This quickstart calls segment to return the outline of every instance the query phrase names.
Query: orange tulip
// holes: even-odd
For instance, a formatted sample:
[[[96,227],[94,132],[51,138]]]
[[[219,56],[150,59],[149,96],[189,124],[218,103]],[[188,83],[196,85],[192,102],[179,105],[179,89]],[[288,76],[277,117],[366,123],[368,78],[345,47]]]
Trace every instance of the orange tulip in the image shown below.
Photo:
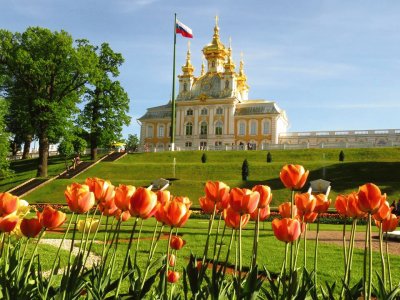
[[[168,261],[169,265],[169,266],[174,267],[176,262],[176,256],[174,254],[170,254]]]
[[[384,202],[387,198],[385,197],[384,201],[380,190],[379,187],[372,183],[367,183],[360,187],[358,193],[358,202],[360,210],[361,210],[367,213],[373,214],[377,212],[382,203],[382,199]]]
[[[258,209],[260,212],[259,221],[264,221],[266,219],[270,216],[270,208],[269,206],[265,206],[267,207],[257,209],[251,214],[250,215],[251,220],[256,221],[257,219]]]
[[[134,193],[135,193],[136,189],[134,186],[130,185],[126,185],[120,184],[119,186],[115,188],[115,193],[114,200],[115,204],[120,210],[125,211],[129,211],[130,207],[130,200]]]
[[[283,167],[280,173],[280,178],[282,182],[285,186],[287,188],[296,190],[301,189],[304,185],[307,179],[309,172],[309,170],[305,171],[304,167],[300,165],[296,165],[290,164],[283,166]]]
[[[375,222],[378,228],[381,226],[382,226],[382,231],[385,232],[390,232],[395,230],[398,224],[398,219],[396,215],[394,214],[390,214],[387,218],[381,221],[375,220]]]
[[[14,229],[17,225],[19,221],[19,220],[18,216],[14,215],[8,215],[4,217],[0,217],[0,232],[10,232],[14,230]]]
[[[179,272],[169,270],[168,272],[167,281],[170,283],[175,283],[179,280],[180,276]]]
[[[162,204],[166,203],[166,202],[171,200],[171,195],[170,191],[166,190],[160,191],[162,190],[160,190],[156,192],[157,196],[157,201]]]
[[[289,202],[285,202],[281,204],[278,207],[279,214],[284,218],[290,218],[291,216],[291,203]],[[297,209],[296,205],[294,205],[293,210],[293,215],[297,215]]]
[[[329,209],[331,201],[328,199],[327,198],[325,194],[317,194],[316,196],[315,194],[316,204],[314,210],[314,212],[319,213],[325,213]]]
[[[351,192],[347,197],[348,201],[347,205],[348,205],[347,211],[347,215],[348,217],[360,219],[366,217],[367,214],[364,212],[360,210],[358,196],[359,195],[355,192]]]
[[[180,202],[186,205],[187,208],[189,209],[192,204],[192,203],[188,197],[182,196],[178,196],[174,198],[176,199],[175,200]]]
[[[7,192],[3,192],[5,193],[0,193],[0,217],[8,215],[18,210],[19,198]]]
[[[292,242],[298,239],[301,233],[301,225],[299,221],[295,219],[288,218],[284,218],[280,220],[275,218],[272,222],[272,226],[274,233],[275,237],[279,240],[287,243]]]
[[[132,196],[130,200],[130,212],[131,216],[139,217],[145,219],[152,217],[156,211],[157,201],[157,195],[153,192],[143,187],[139,187]]]
[[[226,225],[227,226],[231,228],[237,229],[240,227],[244,228],[247,224],[250,218],[250,214],[241,215],[237,212],[231,207],[229,207],[223,211],[223,215]]]
[[[94,206],[95,202],[94,194],[90,190],[88,185],[84,185],[77,183],[73,183],[67,187],[64,193],[68,205],[71,211],[79,214],[84,213],[88,211]]]
[[[347,216],[348,205],[348,200],[347,196],[339,194],[340,195],[337,195],[335,202],[335,207],[338,213],[343,216]]]
[[[98,178],[87,178],[85,182],[90,188],[93,193],[94,191],[95,198],[97,202],[106,201],[114,197],[115,193],[114,188],[110,181]]]
[[[272,199],[272,196],[271,189],[269,186],[265,185],[257,185],[252,188],[252,191],[257,191],[260,195],[260,197],[258,205],[259,208],[263,208],[267,206],[271,203]]]
[[[298,192],[295,196],[295,203],[298,211],[302,211],[304,213],[308,213],[314,211],[316,204],[316,199],[313,194],[312,196],[310,193],[304,193],[300,194]]]
[[[382,221],[387,218],[391,215],[392,209],[389,204],[388,201],[384,201],[378,210],[374,215],[373,213],[373,218],[377,221]]]
[[[227,203],[229,200],[229,190],[230,188],[225,183],[218,181],[212,182],[214,181],[207,181],[205,187],[205,191],[206,197],[210,200],[214,202],[223,202]]]
[[[215,202],[214,202],[210,200],[205,196],[199,198],[199,202],[200,206],[204,213],[208,214],[212,214],[214,210],[214,208]]]
[[[187,243],[179,236],[172,236],[170,243],[170,247],[175,250],[179,250]]]
[[[177,201],[175,197],[173,200],[167,202],[163,205],[159,203],[157,211],[155,215],[156,219],[161,222],[172,227],[180,227],[184,225],[188,219],[191,213],[191,211],[185,204],[180,201]]]
[[[101,211],[104,216],[115,216],[116,212],[117,212],[118,208],[115,203],[114,198],[108,199],[110,200],[100,202],[98,206],[100,211]]]
[[[129,211],[123,211],[119,209],[118,208],[114,215],[116,219],[122,222],[125,222],[130,219],[131,216]]]
[[[318,217],[318,213],[314,212],[311,212],[305,213],[299,210],[298,212],[298,216],[301,221],[305,223],[313,223],[316,219]]]
[[[29,238],[35,237],[39,234],[42,229],[42,226],[39,219],[37,218],[33,218],[31,219],[24,219],[22,220],[20,225],[20,229],[23,235]]]
[[[260,196],[260,194],[256,191],[252,191],[248,189],[234,188],[233,188],[230,193],[230,204],[231,208],[240,214],[249,214],[253,212],[257,208]]]
[[[42,226],[49,229],[54,229],[60,226],[65,222],[66,218],[66,214],[60,211],[54,210],[51,206],[47,206],[44,208],[42,213],[38,213],[39,219],[41,223]]]

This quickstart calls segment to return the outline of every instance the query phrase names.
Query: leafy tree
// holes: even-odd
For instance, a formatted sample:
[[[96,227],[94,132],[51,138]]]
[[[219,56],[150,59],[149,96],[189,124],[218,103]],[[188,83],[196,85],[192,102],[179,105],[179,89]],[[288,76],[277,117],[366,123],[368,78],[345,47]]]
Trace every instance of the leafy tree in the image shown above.
[[[343,162],[345,158],[345,155],[342,149],[339,154],[339,161],[342,162]]]
[[[81,155],[84,153],[87,147],[87,143],[86,140],[76,135],[72,141],[73,149],[76,154]]]
[[[19,112],[28,107],[26,117],[39,141],[39,162],[37,176],[47,177],[48,154],[49,144],[58,141],[72,125],[74,114],[78,112],[77,104],[89,80],[95,78],[96,72],[97,58],[93,47],[85,40],[78,40],[74,43],[71,35],[64,31],[55,32],[39,27],[29,27],[25,32],[14,34],[6,30],[0,30],[0,74],[6,77],[5,84],[2,89],[11,102],[19,101]]]
[[[247,160],[246,158],[243,162],[242,167],[242,179],[243,181],[247,181],[247,179],[249,175],[249,165]]]
[[[139,144],[139,140],[136,134],[129,134],[127,140],[126,139],[126,144],[125,146],[127,151],[129,152],[133,152],[137,151]]]
[[[6,125],[4,121],[4,117],[6,113],[7,109],[6,103],[3,98],[0,98],[0,179],[8,175],[9,171],[9,163],[7,159],[7,158],[9,151],[9,135],[7,131],[6,133]]]
[[[272,161],[272,156],[270,152],[268,152],[267,155],[266,159],[267,163],[271,163]]]
[[[127,114],[129,110],[129,99],[127,94],[124,90],[119,81],[113,79],[119,75],[119,68],[124,61],[122,55],[113,51],[107,43],[103,43],[100,48],[95,48],[98,55],[97,71],[99,76],[96,79],[86,90],[85,97],[86,104],[84,108],[83,113],[80,117],[79,122],[83,127],[89,131],[90,137],[91,159],[96,160],[98,146],[109,146],[113,142],[121,139],[122,126],[130,124],[130,118]]]
[[[203,153],[201,159],[202,163],[206,163],[207,159],[206,153]]]
[[[64,139],[59,143],[58,150],[58,151],[61,157],[64,159],[66,168],[67,170],[69,169],[68,166],[69,159],[73,156],[74,152],[74,146],[70,139]]]

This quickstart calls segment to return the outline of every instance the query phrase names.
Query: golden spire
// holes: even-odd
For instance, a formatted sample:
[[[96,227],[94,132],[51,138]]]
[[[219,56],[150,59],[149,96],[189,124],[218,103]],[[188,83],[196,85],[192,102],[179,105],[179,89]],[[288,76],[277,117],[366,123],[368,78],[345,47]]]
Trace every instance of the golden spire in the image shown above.
[[[186,63],[182,68],[183,74],[186,75],[192,75],[194,70],[193,64],[192,66],[190,59],[191,58],[190,45],[190,41],[188,41],[188,48],[187,52]]]
[[[241,57],[240,66],[239,75],[241,76],[245,76],[244,71],[244,63],[243,56],[243,52],[241,52]]]
[[[218,15],[216,15],[215,18],[215,25],[214,29],[213,42],[214,44],[214,40],[217,41],[219,41],[219,34],[218,19]]]
[[[227,59],[225,65],[224,64],[225,70],[225,72],[234,72],[235,66],[235,65],[232,61],[232,49],[231,45],[232,41],[230,36],[229,41],[229,46],[227,55]]]
[[[202,77],[205,73],[205,58],[203,54],[202,61],[201,71],[201,75]]]

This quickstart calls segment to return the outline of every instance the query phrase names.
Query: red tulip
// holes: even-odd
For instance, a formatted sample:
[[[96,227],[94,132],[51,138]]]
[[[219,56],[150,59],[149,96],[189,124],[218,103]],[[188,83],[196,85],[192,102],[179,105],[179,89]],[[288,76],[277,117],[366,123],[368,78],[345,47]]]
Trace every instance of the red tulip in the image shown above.
[[[156,211],[157,203],[157,195],[153,192],[143,187],[139,187],[132,196],[130,200],[130,212],[131,216],[139,217],[145,219],[152,217]]]
[[[19,220],[18,216],[14,215],[8,215],[4,217],[0,217],[0,232],[5,232],[9,233],[9,232],[13,231],[17,224],[18,224]]]
[[[226,225],[227,226],[231,228],[237,229],[240,227],[244,228],[247,224],[250,218],[250,214],[241,215],[237,212],[231,207],[229,207],[223,211],[223,215]]]
[[[272,226],[274,233],[274,234],[278,240],[288,243],[288,242],[292,242],[298,239],[301,233],[301,225],[299,221],[295,219],[285,218],[284,218],[280,220],[275,218],[272,222]]]
[[[375,222],[378,227],[382,226],[382,231],[385,232],[390,232],[395,230],[398,224],[398,219],[396,215],[394,214],[390,214],[387,218],[381,221],[379,221],[375,220]]]
[[[299,218],[302,222],[307,223],[313,223],[316,219],[318,217],[318,213],[314,212],[303,213],[303,212],[299,210],[298,213]]]
[[[327,198],[325,194],[317,194],[316,196],[315,194],[316,204],[314,210],[314,212],[319,213],[323,213],[327,212],[330,206],[331,201]]]
[[[285,186],[287,188],[297,190],[297,189],[301,189],[304,185],[307,179],[309,172],[309,170],[305,171],[304,167],[300,165],[296,165],[290,164],[289,165],[285,165],[282,169],[280,173],[280,178],[282,182]]]
[[[116,219],[121,221],[124,222],[125,222],[130,219],[131,216],[129,211],[123,211],[119,209],[118,208],[114,215]]]
[[[91,209],[94,206],[95,202],[94,194],[90,190],[88,185],[82,185],[78,183],[73,183],[67,187],[64,193],[68,205],[71,211],[80,214],[85,213]]]
[[[167,281],[170,283],[176,283],[178,281],[180,277],[179,272],[169,270],[168,272]]]
[[[231,208],[240,214],[249,214],[253,212],[258,206],[260,195],[257,191],[252,191],[248,189],[234,188],[233,188],[230,193],[230,204]]]
[[[199,202],[200,206],[204,213],[208,214],[212,214],[214,210],[215,202],[214,202],[210,200],[206,197],[204,196],[199,198]]]
[[[229,190],[230,188],[225,183],[218,181],[212,182],[214,181],[207,181],[205,187],[205,191],[206,197],[210,200],[214,202],[222,202],[227,203],[229,200]]]
[[[183,247],[186,243],[185,239],[184,241],[180,236],[172,236],[170,243],[170,247],[175,250],[179,250],[183,248]]]
[[[8,215],[18,210],[19,198],[7,192],[3,192],[5,193],[0,193],[0,217]]]
[[[387,218],[391,215],[392,209],[387,201],[384,201],[378,210],[374,215],[373,213],[373,218],[377,221],[382,221]]]
[[[258,210],[260,211],[259,221],[264,221],[266,219],[270,216],[270,208],[269,206],[265,206],[267,207],[257,209],[251,214],[250,215],[251,220],[255,221],[257,220]]]
[[[360,210],[361,210],[367,213],[373,214],[377,212],[382,203],[382,200],[385,201],[386,197],[383,199],[381,192],[379,188],[379,187],[372,183],[367,183],[360,187],[358,193],[358,202]]]
[[[279,214],[284,218],[290,218],[291,216],[291,203],[289,202],[284,202],[278,206]],[[295,204],[293,207],[293,215],[297,215],[297,208]]]
[[[31,219],[24,219],[22,220],[20,225],[20,229],[23,235],[29,238],[35,237],[39,234],[42,229],[42,226],[39,219],[37,218],[33,218]]]
[[[295,203],[298,211],[302,211],[304,213],[308,213],[314,211],[314,209],[316,205],[316,198],[312,195],[309,193],[305,193],[299,194],[299,193],[295,195]]]
[[[114,200],[115,204],[120,210],[125,211],[129,211],[130,207],[130,200],[134,193],[135,193],[136,189],[134,186],[130,185],[126,185],[120,184],[119,186],[115,188],[115,193]]]
[[[42,213],[38,213],[38,216],[42,226],[49,229],[54,229],[60,226],[65,222],[66,218],[66,214],[60,211],[54,210],[51,206],[47,206],[44,208]]]
[[[98,206],[100,211],[101,211],[104,216],[115,216],[116,212],[117,212],[118,208],[115,203],[114,198],[111,198],[111,199],[104,201],[100,202]]]
[[[174,267],[176,262],[176,256],[174,254],[170,254],[168,261],[169,265],[169,266]]]
[[[352,192],[354,193],[351,193],[347,196],[348,200],[347,206],[348,205],[347,215],[348,217],[360,219],[366,217],[366,213],[360,210],[359,205],[358,195],[356,192]]]
[[[343,216],[347,216],[348,204],[347,206],[348,202],[347,196],[339,194],[336,198],[335,203],[335,207],[338,213]]]
[[[173,200],[166,202],[163,206],[160,202],[158,205],[158,208],[155,215],[156,219],[161,222],[172,227],[180,227],[184,225],[188,219],[191,213],[191,211],[185,204],[180,201],[177,201],[175,197]]]
[[[271,189],[269,186],[263,185],[257,185],[252,188],[252,191],[257,191],[260,195],[259,201],[258,203],[258,207],[261,208],[267,207],[271,202],[272,200],[272,196]]]

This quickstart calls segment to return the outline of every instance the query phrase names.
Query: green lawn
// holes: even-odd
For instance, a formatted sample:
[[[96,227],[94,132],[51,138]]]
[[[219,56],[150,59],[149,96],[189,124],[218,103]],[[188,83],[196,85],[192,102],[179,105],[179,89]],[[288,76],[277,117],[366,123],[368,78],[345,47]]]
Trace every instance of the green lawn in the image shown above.
[[[175,195],[182,195],[187,196],[194,202],[194,206],[198,206],[197,199],[204,194],[204,183],[208,180],[220,180],[232,187],[251,187],[257,184],[268,184],[273,190],[273,207],[290,198],[289,191],[284,188],[279,178],[279,173],[283,165],[288,163],[301,164],[310,170],[309,181],[321,178],[331,181],[332,187],[331,196],[333,200],[338,193],[346,193],[357,189],[361,185],[367,182],[372,182],[378,185],[383,191],[387,193],[390,201],[397,199],[400,192],[398,181],[400,177],[400,148],[376,148],[374,149],[345,149],[345,162],[338,162],[339,149],[276,150],[271,152],[273,163],[266,163],[266,157],[267,151],[214,151],[206,152],[207,160],[206,164],[201,163],[202,151],[192,151],[153,153],[140,153],[130,154],[116,162],[102,162],[82,174],[73,180],[57,180],[24,197],[31,203],[45,202],[64,203],[63,192],[66,186],[74,181],[83,182],[86,177],[98,177],[108,179],[115,185],[121,184],[131,184],[135,186],[147,186],[155,179],[159,177],[177,179],[172,181],[169,190]],[[241,164],[246,157],[250,166],[250,173],[249,180],[245,182],[241,180]],[[174,168],[174,157],[176,164]]]

